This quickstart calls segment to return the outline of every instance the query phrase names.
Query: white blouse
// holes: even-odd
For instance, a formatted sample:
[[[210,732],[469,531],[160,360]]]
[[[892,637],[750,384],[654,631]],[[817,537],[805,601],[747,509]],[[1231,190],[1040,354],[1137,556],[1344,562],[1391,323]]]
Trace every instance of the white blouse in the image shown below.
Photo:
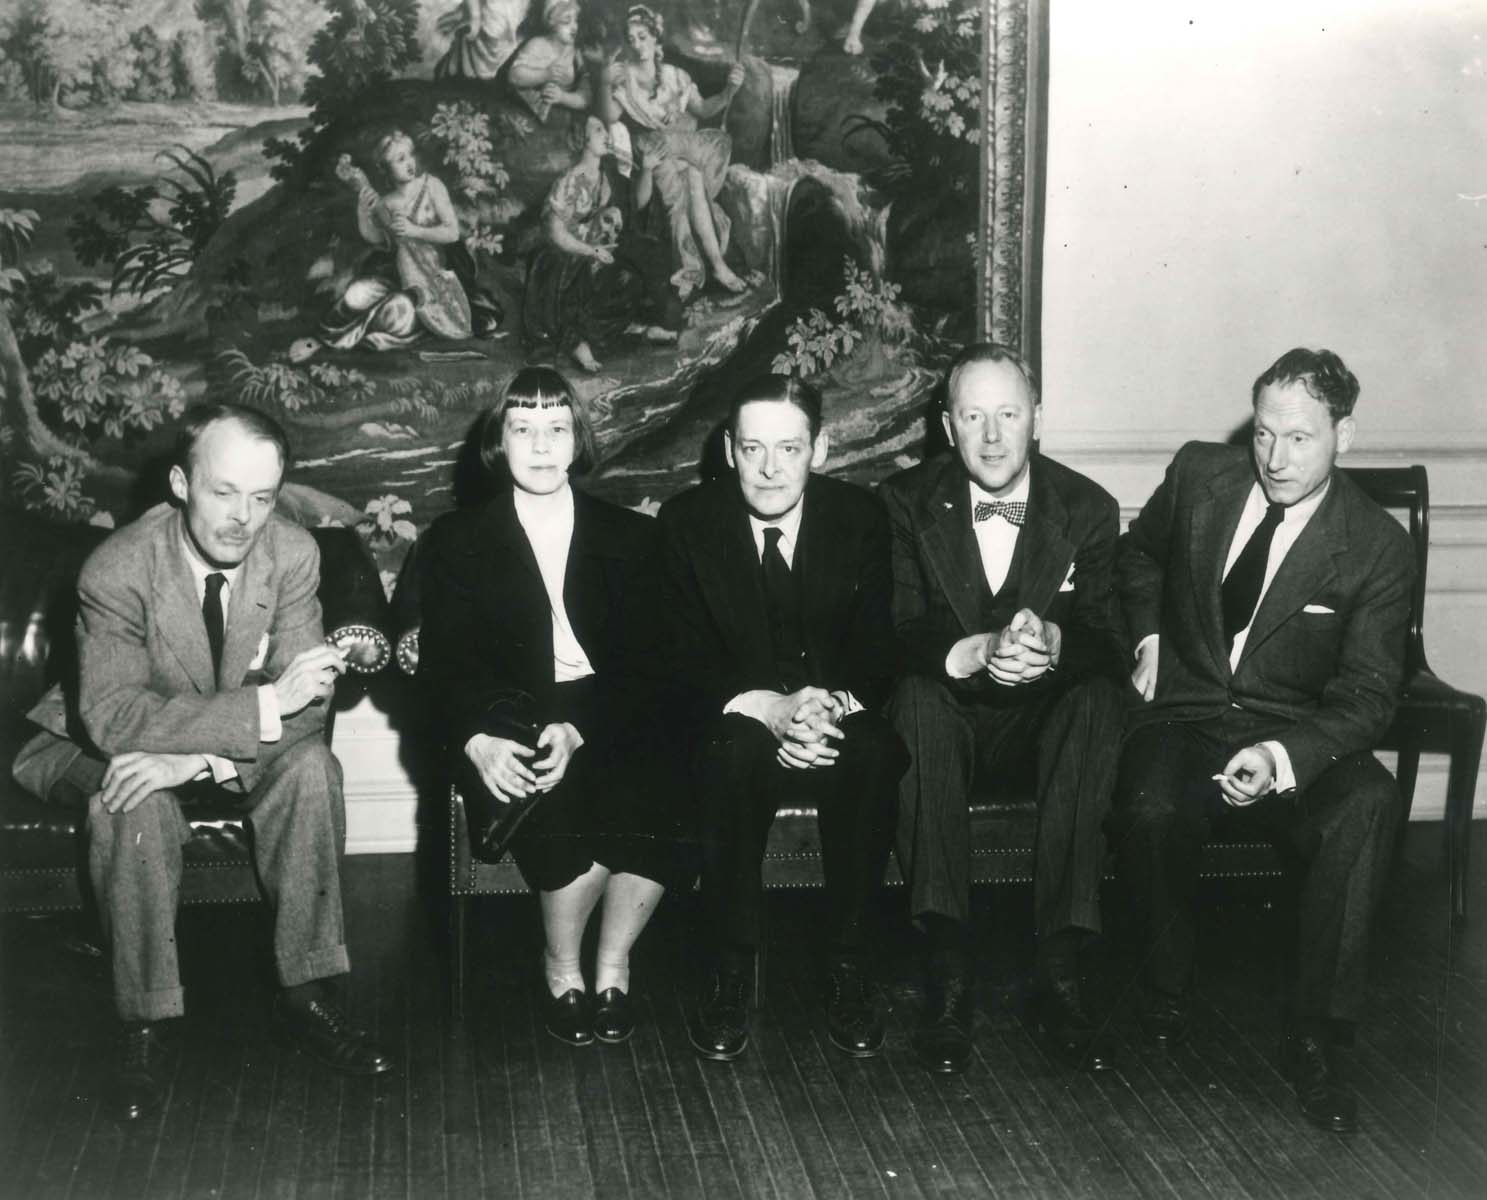
[[[513,493],[516,516],[533,550],[550,603],[554,657],[554,678],[556,682],[567,682],[593,675],[594,671],[569,621],[563,599],[566,568],[574,527],[574,500],[571,488],[565,486],[562,492],[549,497],[534,496],[517,489]]]

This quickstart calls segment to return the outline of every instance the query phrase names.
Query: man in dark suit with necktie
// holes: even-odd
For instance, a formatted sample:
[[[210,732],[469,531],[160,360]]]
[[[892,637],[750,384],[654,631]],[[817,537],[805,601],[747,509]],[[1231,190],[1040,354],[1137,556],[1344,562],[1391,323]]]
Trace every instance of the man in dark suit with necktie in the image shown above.
[[[876,1054],[885,1036],[867,981],[865,908],[881,880],[891,837],[894,788],[905,763],[903,747],[878,711],[889,691],[897,658],[889,613],[890,574],[887,526],[881,506],[869,492],[812,472],[825,463],[828,447],[817,389],[789,377],[770,375],[745,384],[732,401],[723,440],[730,473],[672,498],[660,511],[663,566],[662,610],[670,626],[674,670],[701,725],[697,770],[703,897],[713,965],[688,1028],[694,1047],[706,1059],[731,1061],[744,1051],[749,1039],[747,1005],[763,907],[760,866],[775,813],[781,805],[815,805],[818,811],[828,916],[825,937],[828,1033],[834,1046],[856,1057]]]
[[[1344,1133],[1356,1127],[1356,1101],[1338,1071],[1333,1046],[1340,1024],[1355,1021],[1361,1005],[1370,920],[1387,864],[1398,804],[1395,782],[1370,752],[1392,719],[1400,688],[1414,565],[1409,536],[1334,466],[1353,441],[1358,381],[1333,352],[1295,349],[1280,357],[1252,386],[1252,447],[1192,443],[1183,448],[1121,543],[1117,579],[1137,656],[1133,681],[1145,699],[1124,748],[1110,828],[1122,878],[1140,900],[1152,946],[1146,962],[1147,1030],[1160,1044],[1174,1044],[1187,1033],[1186,999],[1195,948],[1193,902],[1201,845],[1219,828],[1262,835],[1277,844],[1299,889],[1299,942],[1293,949],[1283,1057],[1305,1115],[1322,1128]]]
[[[258,873],[275,909],[274,946],[279,981],[276,1020],[291,1042],[335,1068],[360,1075],[390,1071],[392,1062],[339,1012],[325,984],[349,970],[339,887],[339,860],[345,831],[340,769],[323,736],[326,702],[345,663],[324,640],[317,590],[320,558],[313,537],[273,511],[288,458],[288,443],[279,425],[254,409],[207,403],[187,414],[169,476],[174,503],[161,503],[109,537],[86,561],[79,577],[79,679],[75,693],[55,686],[28,715],[42,730],[20,751],[13,770],[18,781],[46,800],[86,807],[90,875],[111,952],[115,1004],[123,1025],[120,1055],[107,1106],[121,1121],[145,1118],[158,1108],[168,1087],[160,1038],[168,1020],[184,1013],[174,934],[184,843],[191,836],[182,799],[229,803],[249,814]]]
[[[1100,929],[1099,888],[1104,850],[1101,824],[1107,812],[1121,728],[1124,651],[1110,573],[1120,519],[1116,502],[1097,484],[1036,451],[1042,414],[1035,377],[1018,355],[995,344],[975,344],[962,351],[948,371],[941,417],[952,449],[887,480],[880,487],[893,533],[893,614],[911,672],[900,682],[891,706],[892,720],[910,748],[912,762],[900,785],[898,853],[908,879],[912,915],[929,940],[928,1004],[913,1043],[924,1067],[935,1072],[963,1071],[971,1055],[972,986],[968,937],[971,791],[1032,770],[1039,817],[1035,862],[1036,953],[1032,1014],[1054,1049],[1075,1065],[1103,1070],[1110,1058],[1080,997],[1077,955],[1081,942]]]

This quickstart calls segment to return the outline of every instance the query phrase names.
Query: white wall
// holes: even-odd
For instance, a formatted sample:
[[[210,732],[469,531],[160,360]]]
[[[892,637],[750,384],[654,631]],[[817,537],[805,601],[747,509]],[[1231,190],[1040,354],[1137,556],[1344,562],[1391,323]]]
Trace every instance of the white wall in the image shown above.
[[[1178,4],[1162,0],[1055,0],[1052,6],[1048,197],[1044,257],[1045,449],[1106,484],[1131,516],[1155,485],[1172,451],[1189,438],[1223,439],[1247,418],[1249,384],[1278,354],[1295,345],[1330,346],[1362,380],[1355,464],[1425,463],[1430,470],[1434,522],[1426,623],[1428,651],[1437,670],[1456,685],[1487,692],[1487,209],[1487,4],[1421,0],[1257,0]],[[1423,766],[1416,815],[1439,815],[1443,788],[1440,762]]]

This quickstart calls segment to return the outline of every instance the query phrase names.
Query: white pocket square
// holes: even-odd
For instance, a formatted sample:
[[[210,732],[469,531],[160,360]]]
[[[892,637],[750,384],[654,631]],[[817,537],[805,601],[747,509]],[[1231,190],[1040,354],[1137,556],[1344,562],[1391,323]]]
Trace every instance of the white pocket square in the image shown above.
[[[1309,614],[1330,615],[1335,614],[1335,610],[1324,605],[1314,604],[1308,604],[1303,607],[1303,612]]]
[[[249,665],[248,670],[257,670],[262,668],[267,658],[269,646],[269,635],[265,633],[261,638],[254,657]]]
[[[1071,563],[1064,579],[1059,588],[1059,592],[1070,592],[1075,590],[1074,579],[1075,566]]]

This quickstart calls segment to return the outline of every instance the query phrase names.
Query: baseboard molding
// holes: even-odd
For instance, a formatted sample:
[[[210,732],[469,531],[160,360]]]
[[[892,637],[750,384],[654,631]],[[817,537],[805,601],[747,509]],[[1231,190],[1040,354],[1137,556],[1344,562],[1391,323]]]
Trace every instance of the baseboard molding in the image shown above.
[[[404,779],[359,779],[347,784],[347,854],[411,853],[417,845],[416,815],[418,799],[412,783]],[[1421,762],[1411,820],[1417,821],[1440,821],[1445,815],[1446,760],[1442,757],[1427,756]],[[1477,796],[1487,796],[1487,770],[1478,777]],[[1477,803],[1474,816],[1480,820],[1487,819],[1487,803]],[[1393,754],[1380,754],[1381,759],[1392,770],[1395,764]]]

